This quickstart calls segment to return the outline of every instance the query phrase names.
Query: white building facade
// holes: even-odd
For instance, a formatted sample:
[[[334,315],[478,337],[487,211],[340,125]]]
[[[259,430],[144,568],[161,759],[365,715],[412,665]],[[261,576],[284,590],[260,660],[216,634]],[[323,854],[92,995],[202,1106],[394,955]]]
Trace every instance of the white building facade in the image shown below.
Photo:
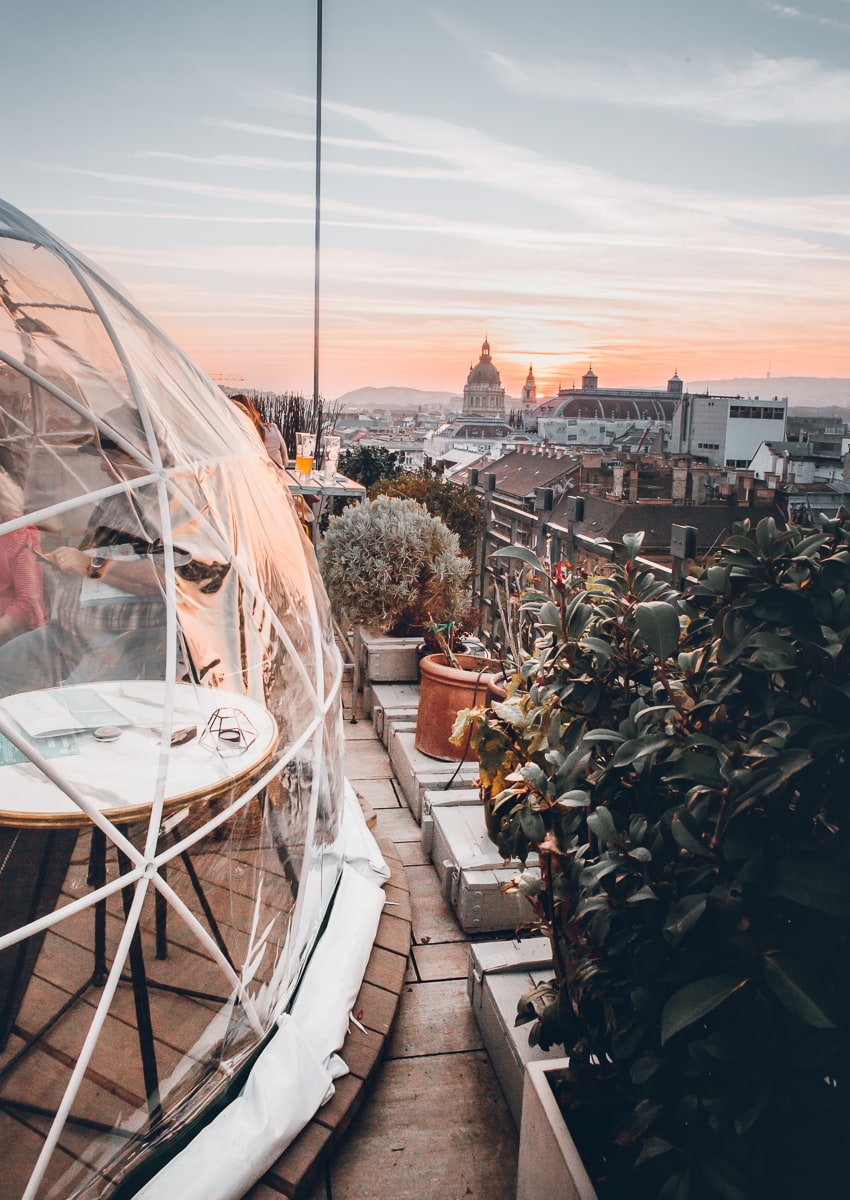
[[[763,441],[784,441],[788,399],[775,397],[768,401],[738,396],[711,396],[707,394],[683,394],[673,416],[670,446],[671,453],[688,453],[706,460],[710,465],[746,469]]]

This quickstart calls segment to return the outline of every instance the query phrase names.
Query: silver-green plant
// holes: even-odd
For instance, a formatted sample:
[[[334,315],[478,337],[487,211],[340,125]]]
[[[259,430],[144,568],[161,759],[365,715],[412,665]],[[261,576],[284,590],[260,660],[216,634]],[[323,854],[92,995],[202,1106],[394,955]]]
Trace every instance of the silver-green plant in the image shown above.
[[[332,518],[319,548],[319,560],[322,576],[334,609],[345,614],[351,622],[376,626],[388,631],[410,626],[459,621],[469,606],[468,585],[472,563],[460,553],[458,538],[439,518],[432,516],[416,501],[384,496],[346,509],[340,516]]]

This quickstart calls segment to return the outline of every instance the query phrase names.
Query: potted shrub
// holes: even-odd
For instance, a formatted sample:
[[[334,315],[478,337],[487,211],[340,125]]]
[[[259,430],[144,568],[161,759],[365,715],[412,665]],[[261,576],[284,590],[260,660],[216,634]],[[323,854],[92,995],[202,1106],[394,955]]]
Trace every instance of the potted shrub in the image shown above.
[[[850,1030],[850,873],[846,777],[850,727],[850,513],[812,532],[765,521],[737,526],[712,565],[678,597],[636,562],[640,534],[624,540],[612,570],[592,576],[559,568],[529,600],[540,633],[514,697],[470,718],[483,774],[499,784],[500,845],[506,856],[538,852],[541,879],[521,875],[516,884],[532,901],[532,923],[551,938],[555,978],[522,999],[518,1021],[529,1021],[533,1043],[564,1047],[570,1060],[557,1091],[600,1198],[757,1200],[831,1194],[848,1115],[845,1068]]]
[[[360,641],[367,646],[379,641],[381,658],[387,660],[392,656],[386,638],[413,638],[402,651],[408,670],[403,676],[396,670],[367,672],[373,680],[380,674],[389,679],[418,678],[417,649],[425,629],[433,623],[449,624],[458,620],[468,608],[467,583],[471,569],[470,561],[460,554],[457,537],[415,501],[383,496],[347,508],[341,515],[331,518],[319,548],[319,567],[334,610],[359,628]]]
[[[477,755],[469,737],[453,738],[453,732],[458,713],[484,702],[493,677],[492,671],[495,664],[488,659],[467,654],[456,654],[447,649],[443,652],[425,655],[420,662],[420,692],[414,743],[416,749],[425,754],[443,761],[474,761]]]

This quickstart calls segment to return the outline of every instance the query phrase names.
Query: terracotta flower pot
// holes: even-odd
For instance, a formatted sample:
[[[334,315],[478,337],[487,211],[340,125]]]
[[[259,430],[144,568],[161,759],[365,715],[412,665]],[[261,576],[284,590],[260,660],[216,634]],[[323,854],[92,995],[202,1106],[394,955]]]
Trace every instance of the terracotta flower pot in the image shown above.
[[[416,749],[425,754],[443,761],[473,761],[477,756],[470,746],[463,754],[463,747],[450,744],[449,739],[457,714],[461,710],[484,702],[493,664],[488,660],[466,655],[457,655],[458,668],[449,666],[445,654],[432,654],[424,657],[420,663],[420,693],[414,744]]]
[[[489,679],[487,687],[486,702],[489,706],[495,700],[500,702],[506,700],[507,690],[507,683],[504,675],[500,673],[497,675],[492,675]]]

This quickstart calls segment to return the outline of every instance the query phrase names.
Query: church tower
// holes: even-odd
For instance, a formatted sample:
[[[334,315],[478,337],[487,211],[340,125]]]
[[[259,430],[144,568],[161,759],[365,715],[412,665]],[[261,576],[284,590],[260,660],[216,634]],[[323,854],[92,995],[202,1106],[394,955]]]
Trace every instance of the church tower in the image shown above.
[[[532,365],[530,365],[528,375],[522,390],[521,401],[522,409],[525,410],[535,407],[537,402],[536,395],[536,383],[534,378]]]

